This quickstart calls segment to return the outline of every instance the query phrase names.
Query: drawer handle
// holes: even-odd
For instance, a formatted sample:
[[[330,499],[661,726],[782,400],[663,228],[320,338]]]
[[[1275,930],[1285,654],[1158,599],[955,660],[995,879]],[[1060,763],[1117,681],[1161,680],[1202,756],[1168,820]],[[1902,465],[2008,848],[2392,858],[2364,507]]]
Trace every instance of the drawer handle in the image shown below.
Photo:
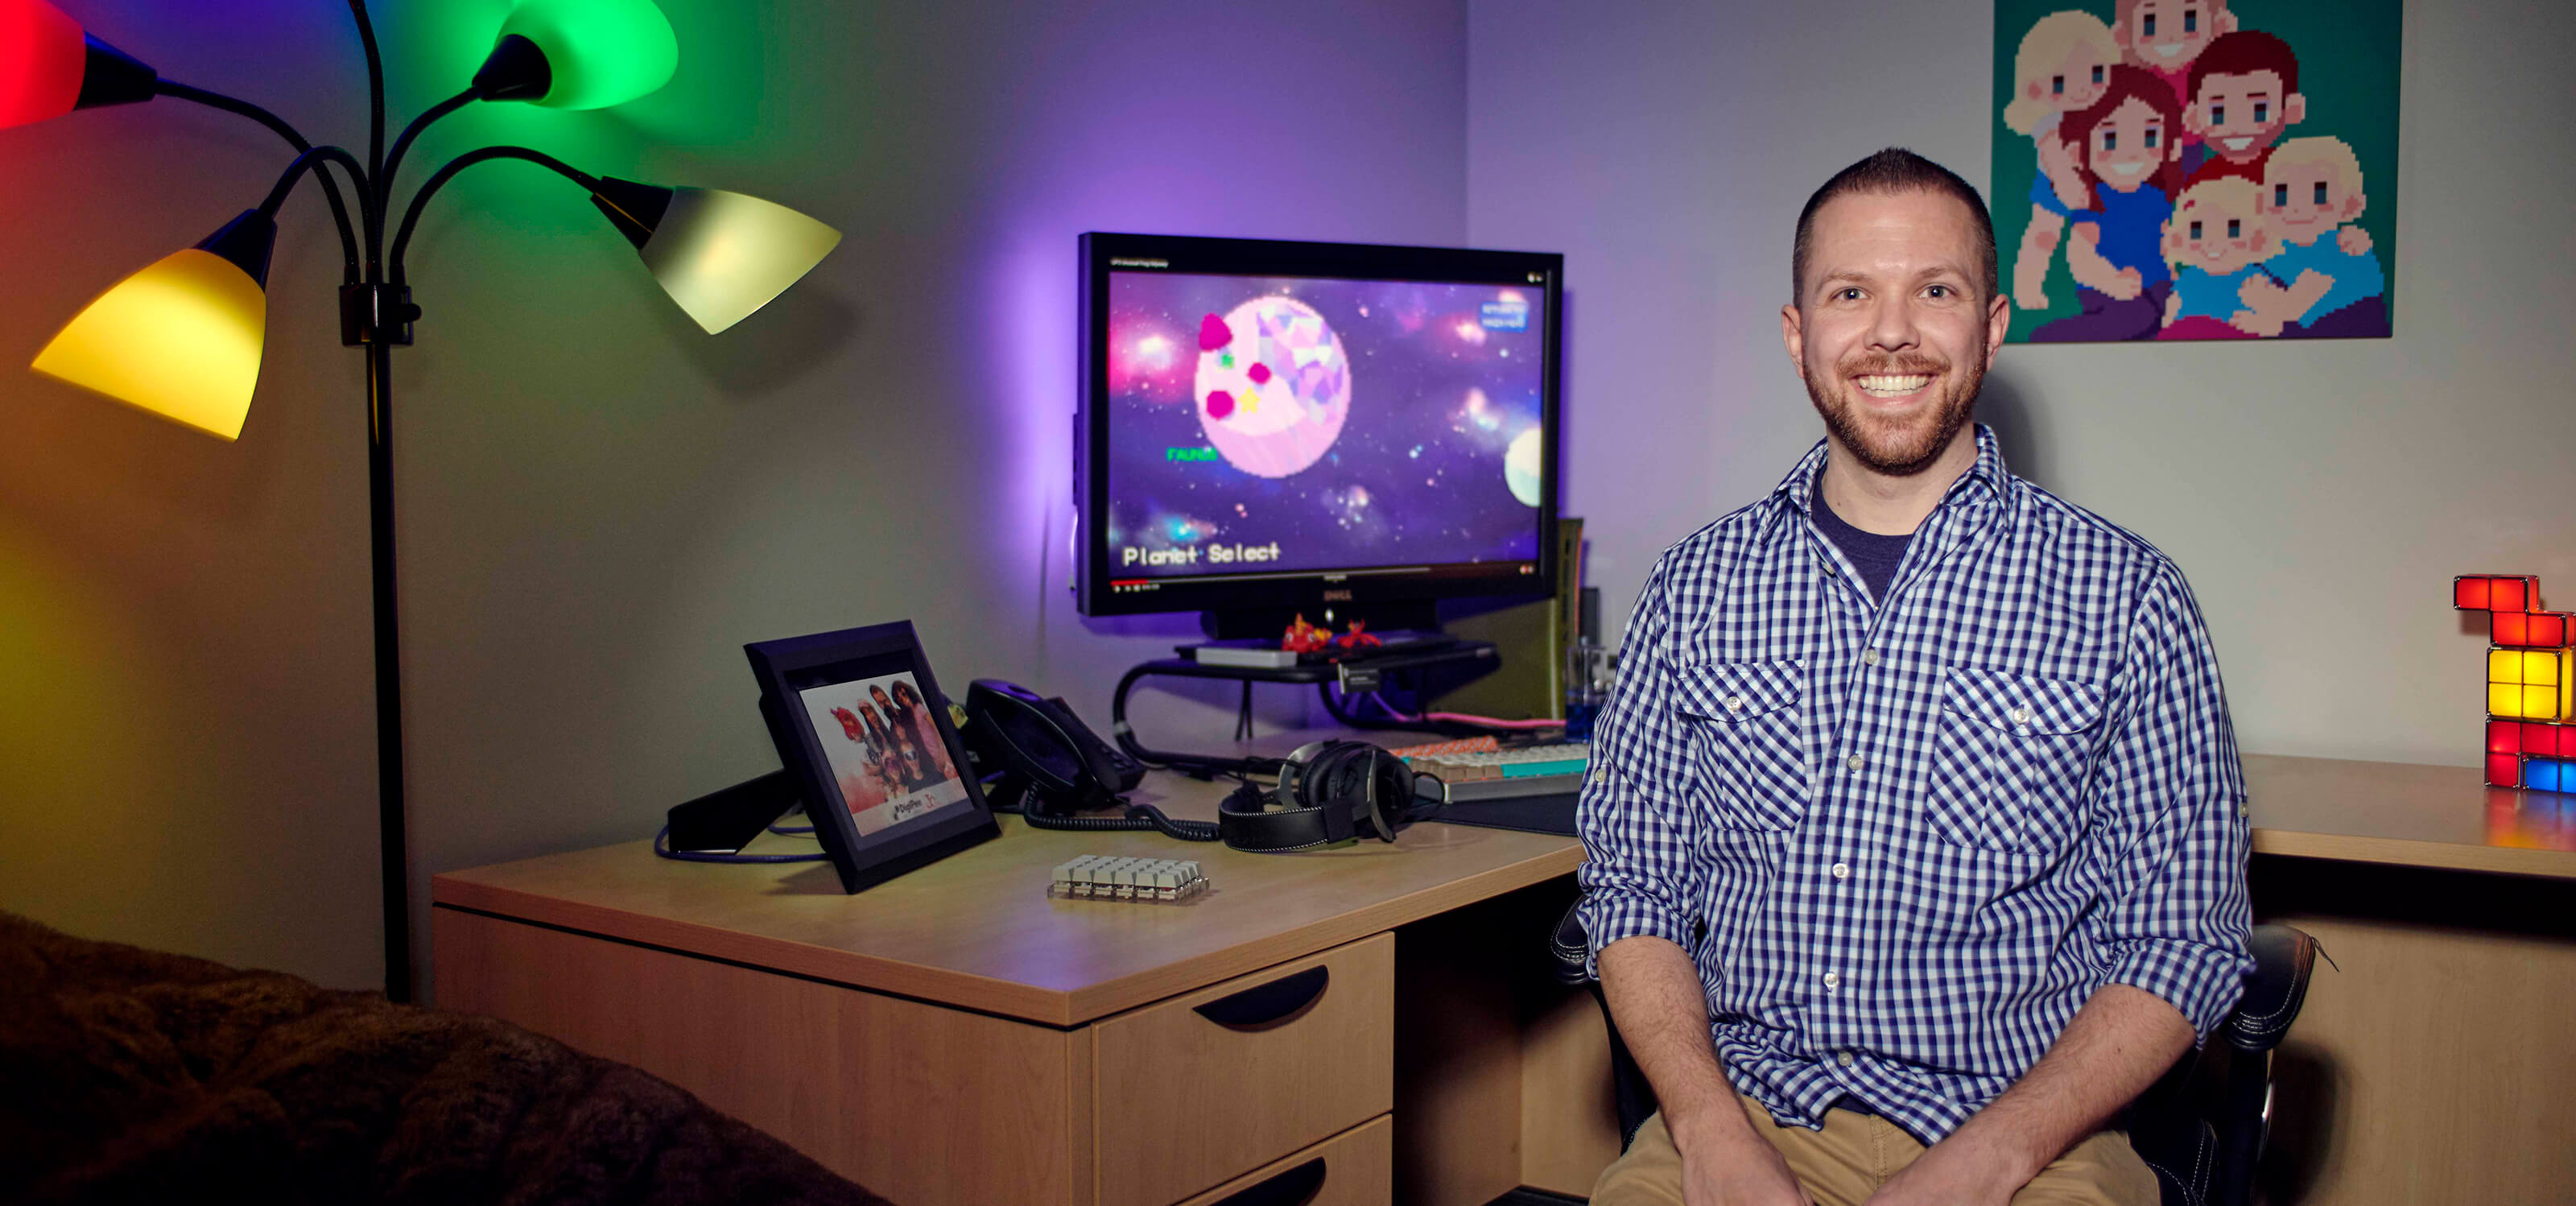
[[[1274,1023],[1293,1015],[1318,998],[1327,986],[1329,975],[1327,966],[1319,965],[1291,975],[1195,1006],[1194,1011],[1220,1025],[1238,1029],[1256,1028]]]
[[[1324,1184],[1327,1170],[1325,1158],[1317,1157],[1283,1172],[1263,1182],[1222,1199],[1214,1206],[1299,1206],[1311,1200]]]

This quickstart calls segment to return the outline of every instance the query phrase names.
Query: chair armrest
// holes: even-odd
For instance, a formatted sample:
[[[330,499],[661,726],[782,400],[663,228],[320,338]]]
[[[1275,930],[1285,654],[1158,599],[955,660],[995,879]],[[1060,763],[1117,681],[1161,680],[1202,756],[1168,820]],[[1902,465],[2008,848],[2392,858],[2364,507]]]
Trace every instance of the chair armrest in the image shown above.
[[[2301,1010],[2318,948],[2313,937],[2293,927],[2274,923],[2252,928],[2245,945],[2255,964],[2243,981],[2241,998],[2221,1026],[2230,1045],[2243,1052],[2262,1053],[2276,1048]]]
[[[1564,985],[1579,986],[1590,982],[1588,937],[1578,913],[1582,901],[1579,896],[1569,907],[1550,933],[1549,946],[1556,978]]]

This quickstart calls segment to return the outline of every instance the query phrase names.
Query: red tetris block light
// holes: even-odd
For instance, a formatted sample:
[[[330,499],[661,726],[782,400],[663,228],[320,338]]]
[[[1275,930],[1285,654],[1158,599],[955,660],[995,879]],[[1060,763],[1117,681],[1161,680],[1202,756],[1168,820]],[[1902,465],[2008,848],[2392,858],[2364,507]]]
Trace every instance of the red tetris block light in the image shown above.
[[[2517,575],[2465,575],[2455,578],[2455,609],[2497,612],[2529,612],[2538,598],[2537,576]]]
[[[2491,612],[2493,642],[2500,646],[2527,648],[2565,648],[2570,646],[2570,612]]]

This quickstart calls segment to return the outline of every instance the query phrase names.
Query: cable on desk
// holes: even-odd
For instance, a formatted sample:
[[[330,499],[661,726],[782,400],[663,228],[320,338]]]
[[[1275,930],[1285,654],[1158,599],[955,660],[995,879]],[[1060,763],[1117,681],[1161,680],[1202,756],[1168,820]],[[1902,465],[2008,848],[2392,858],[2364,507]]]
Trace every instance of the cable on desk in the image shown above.
[[[1084,817],[1047,814],[1026,806],[1026,797],[997,793],[987,799],[992,812],[1019,814],[1032,828],[1064,831],[1097,832],[1153,830],[1178,840],[1197,842],[1220,841],[1220,830],[1215,823],[1170,818],[1153,804],[1128,805],[1122,817]],[[1003,776],[988,777],[987,782]]]
[[[1361,730],[1426,729],[1450,736],[1544,731],[1564,728],[1562,719],[1512,720],[1449,712],[1406,713],[1394,707],[1377,691],[1348,695],[1340,693],[1337,684],[1322,681],[1316,685],[1328,714],[1337,722]],[[1386,718],[1367,717],[1350,707],[1355,701],[1373,701]]]

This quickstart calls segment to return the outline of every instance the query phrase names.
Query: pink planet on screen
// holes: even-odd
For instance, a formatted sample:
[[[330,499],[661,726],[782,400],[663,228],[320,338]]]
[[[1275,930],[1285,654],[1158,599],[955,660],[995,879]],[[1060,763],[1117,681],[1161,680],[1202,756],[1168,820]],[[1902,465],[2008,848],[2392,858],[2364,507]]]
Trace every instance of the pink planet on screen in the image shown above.
[[[1245,301],[1220,318],[1211,314],[1203,324],[1193,391],[1201,401],[1201,423],[1208,440],[1230,465],[1261,478],[1284,478],[1311,466],[1332,448],[1347,418],[1353,388],[1350,362],[1338,335],[1316,310],[1295,298],[1273,293]]]

